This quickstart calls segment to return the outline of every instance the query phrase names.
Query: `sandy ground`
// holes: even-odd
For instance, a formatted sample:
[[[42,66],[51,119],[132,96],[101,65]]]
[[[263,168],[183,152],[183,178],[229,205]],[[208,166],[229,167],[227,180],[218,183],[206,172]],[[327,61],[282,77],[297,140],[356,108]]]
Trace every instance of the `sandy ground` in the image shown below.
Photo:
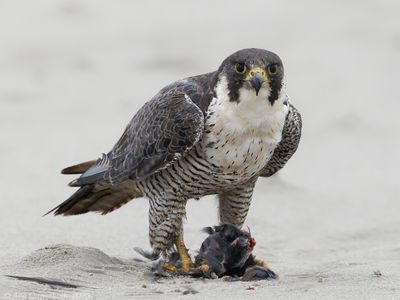
[[[400,1],[248,1],[241,4],[230,1],[108,1],[2,1],[0,5],[0,205],[0,299],[88,299],[135,298],[264,299],[400,299],[400,209],[398,175],[400,146],[399,133]],[[132,249],[137,246],[147,248],[147,203],[144,199],[136,200],[108,216],[88,215],[66,218],[41,215],[68,197],[72,190],[65,185],[70,179],[58,174],[64,166],[96,157],[110,149],[135,111],[164,85],[179,78],[215,70],[227,55],[244,47],[259,47],[275,51],[282,57],[286,68],[288,92],[304,118],[304,135],[298,152],[283,171],[274,178],[259,180],[247,222],[258,242],[255,253],[266,260],[281,277],[278,281],[244,283],[219,280],[169,279],[155,280],[148,272],[150,263],[135,261],[139,257]],[[188,216],[185,228],[188,246],[195,251],[205,236],[198,231],[217,222],[215,198],[208,197],[188,204]],[[57,288],[6,278],[5,274],[42,277],[77,284],[79,288]]]

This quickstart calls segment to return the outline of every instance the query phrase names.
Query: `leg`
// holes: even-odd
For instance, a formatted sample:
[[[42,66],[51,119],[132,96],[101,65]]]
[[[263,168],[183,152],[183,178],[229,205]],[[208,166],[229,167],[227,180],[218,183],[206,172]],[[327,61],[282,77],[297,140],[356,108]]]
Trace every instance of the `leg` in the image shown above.
[[[185,214],[185,207],[186,201],[173,200],[167,199],[150,199],[149,222],[149,230],[150,244],[156,254],[166,257],[168,252],[173,246],[179,234],[182,220]]]
[[[241,228],[246,218],[250,204],[255,182],[250,182],[239,187],[236,187],[225,193],[219,195],[219,205],[220,223],[227,223],[235,225],[240,228]],[[254,258],[254,265],[260,266],[272,272],[271,274],[275,274],[270,269],[267,263],[263,260],[258,258]]]
[[[241,228],[246,218],[250,205],[255,182],[252,181],[243,185],[232,189],[224,193],[218,195],[219,197],[219,209],[220,223],[222,224],[227,223],[235,225],[240,228]]]
[[[167,258],[167,253],[173,246],[175,243],[181,264],[181,268],[184,272],[188,272],[193,265],[183,240],[183,230],[182,219],[185,215],[185,211],[186,201],[180,200],[151,199],[150,203],[149,221],[150,229],[149,227],[150,243],[155,253],[160,254]],[[164,269],[173,273],[177,271],[177,267],[171,263],[164,263]]]

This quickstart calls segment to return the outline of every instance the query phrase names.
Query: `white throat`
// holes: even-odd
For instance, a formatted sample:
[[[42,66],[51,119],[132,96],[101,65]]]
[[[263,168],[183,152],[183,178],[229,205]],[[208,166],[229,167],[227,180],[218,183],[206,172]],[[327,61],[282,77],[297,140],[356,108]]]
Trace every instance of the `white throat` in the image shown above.
[[[211,104],[217,112],[220,120],[224,122],[225,126],[229,127],[233,130],[238,132],[252,130],[264,127],[271,127],[271,123],[282,123],[282,126],[287,113],[286,105],[284,105],[284,100],[286,96],[284,90],[280,92],[280,96],[272,105],[268,98],[270,94],[270,89],[266,87],[262,87],[257,96],[255,90],[251,90],[243,88],[239,89],[239,101],[230,101],[227,79],[222,75],[216,87],[216,96]]]

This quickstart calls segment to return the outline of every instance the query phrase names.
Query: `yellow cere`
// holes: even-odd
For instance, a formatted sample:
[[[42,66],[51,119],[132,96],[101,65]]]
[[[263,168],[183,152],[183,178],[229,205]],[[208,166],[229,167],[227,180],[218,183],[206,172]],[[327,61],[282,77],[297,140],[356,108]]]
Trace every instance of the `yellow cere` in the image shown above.
[[[246,81],[250,81],[253,76],[258,73],[259,74],[261,74],[265,81],[268,81],[269,79],[267,75],[265,70],[263,68],[259,67],[254,67],[248,72],[246,77],[245,79]]]

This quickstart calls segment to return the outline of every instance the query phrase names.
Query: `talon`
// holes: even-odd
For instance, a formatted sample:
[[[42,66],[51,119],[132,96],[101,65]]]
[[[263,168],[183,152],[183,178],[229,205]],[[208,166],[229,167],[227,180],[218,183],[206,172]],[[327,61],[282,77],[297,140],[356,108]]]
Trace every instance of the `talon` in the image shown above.
[[[177,268],[175,266],[168,262],[165,262],[163,266],[163,269],[168,272],[172,273],[176,273],[177,272]]]
[[[263,267],[267,269],[270,269],[269,265],[263,260],[258,258],[255,258],[255,264]]]
[[[209,271],[210,267],[207,265],[209,264],[203,263],[199,265],[198,268],[198,269],[204,273],[207,273]]]

